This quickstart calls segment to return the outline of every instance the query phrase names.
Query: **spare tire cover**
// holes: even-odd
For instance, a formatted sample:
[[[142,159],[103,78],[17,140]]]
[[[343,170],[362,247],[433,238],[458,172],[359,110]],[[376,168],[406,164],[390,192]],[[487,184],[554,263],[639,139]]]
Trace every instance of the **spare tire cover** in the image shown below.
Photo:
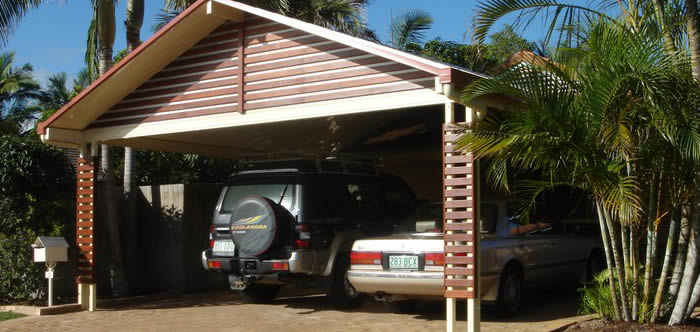
[[[250,196],[239,201],[232,210],[230,222],[230,227],[232,238],[241,256],[257,256],[266,252],[273,244],[277,236],[278,226],[277,216],[273,206],[275,203],[266,198],[258,196]]]

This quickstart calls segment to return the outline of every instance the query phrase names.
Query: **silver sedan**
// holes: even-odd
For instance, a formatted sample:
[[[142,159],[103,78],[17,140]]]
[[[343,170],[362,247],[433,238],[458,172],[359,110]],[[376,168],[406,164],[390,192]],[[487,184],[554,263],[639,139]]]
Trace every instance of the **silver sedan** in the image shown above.
[[[507,201],[481,201],[481,228],[482,239],[480,243],[481,265],[480,281],[482,302],[497,305],[499,314],[506,315],[515,314],[521,301],[522,289],[546,286],[556,282],[581,280],[605,268],[599,238],[594,230],[585,235],[580,233],[580,227],[549,220],[526,224],[517,224],[507,214]],[[441,230],[442,205],[432,204],[423,207],[409,220],[402,224],[403,233],[385,237],[358,240],[353,243],[351,255],[351,266],[348,272],[348,280],[357,291],[374,296],[381,301],[392,311],[406,311],[419,299],[439,299],[443,297],[444,243]]]

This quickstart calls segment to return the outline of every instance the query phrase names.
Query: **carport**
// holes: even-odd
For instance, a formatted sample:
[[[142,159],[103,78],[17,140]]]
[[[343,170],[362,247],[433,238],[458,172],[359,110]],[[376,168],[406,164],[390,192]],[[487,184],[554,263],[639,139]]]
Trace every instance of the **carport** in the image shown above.
[[[433,165],[436,176],[432,190],[443,199],[445,210],[445,290],[448,332],[455,329],[456,299],[467,299],[469,331],[479,331],[478,235],[478,180],[476,164],[469,154],[456,153],[454,146],[457,130],[451,123],[469,122],[486,109],[486,105],[458,105],[457,94],[469,81],[484,75],[417,56],[229,0],[199,0],[37,128],[43,142],[60,147],[77,148],[80,152],[77,180],[76,244],[80,252],[77,277],[79,302],[88,310],[96,309],[95,264],[93,226],[101,221],[94,219],[96,157],[99,144],[241,159],[245,158],[314,157],[349,154],[378,157],[416,188],[428,165]],[[398,148],[392,143],[402,139],[414,139],[413,149]]]

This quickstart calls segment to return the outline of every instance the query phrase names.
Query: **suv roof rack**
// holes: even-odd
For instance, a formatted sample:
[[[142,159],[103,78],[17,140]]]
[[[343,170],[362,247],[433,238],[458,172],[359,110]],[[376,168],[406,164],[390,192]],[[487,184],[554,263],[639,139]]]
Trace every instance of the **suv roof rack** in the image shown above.
[[[331,174],[366,175],[379,175],[378,164],[377,160],[350,160],[330,157],[322,159],[310,159],[306,158],[290,159],[266,160],[241,160],[237,162],[235,174],[244,174],[259,173],[275,171],[299,172],[308,173]]]

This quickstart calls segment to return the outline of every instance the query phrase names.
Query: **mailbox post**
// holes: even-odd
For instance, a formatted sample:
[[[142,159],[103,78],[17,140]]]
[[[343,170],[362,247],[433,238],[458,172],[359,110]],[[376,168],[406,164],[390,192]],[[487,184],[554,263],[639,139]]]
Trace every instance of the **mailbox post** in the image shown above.
[[[67,250],[69,246],[65,239],[62,237],[53,237],[39,236],[32,246],[34,249],[34,262],[44,262],[47,268],[45,276],[48,280],[48,305],[50,308],[53,304],[53,284],[54,268],[58,262],[67,262]]]

